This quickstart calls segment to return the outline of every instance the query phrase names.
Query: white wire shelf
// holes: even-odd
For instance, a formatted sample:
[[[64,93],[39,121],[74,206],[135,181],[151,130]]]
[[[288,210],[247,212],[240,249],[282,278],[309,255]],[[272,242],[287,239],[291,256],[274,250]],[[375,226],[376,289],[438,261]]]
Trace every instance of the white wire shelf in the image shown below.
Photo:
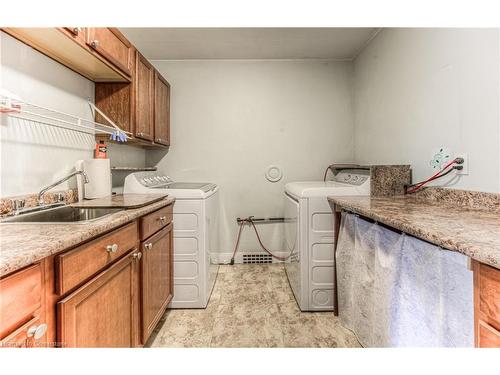
[[[130,139],[132,134],[124,131],[117,127],[103,124],[66,113],[8,97],[0,94],[0,113],[15,118],[73,131],[94,135],[102,134],[115,135],[119,131],[125,135],[126,139]]]

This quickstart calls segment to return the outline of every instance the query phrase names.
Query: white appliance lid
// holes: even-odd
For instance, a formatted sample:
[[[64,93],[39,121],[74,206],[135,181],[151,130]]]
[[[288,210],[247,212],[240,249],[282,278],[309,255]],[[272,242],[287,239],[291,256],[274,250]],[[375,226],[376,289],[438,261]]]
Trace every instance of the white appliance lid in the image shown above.
[[[333,181],[320,182],[316,181],[302,182],[292,182],[285,185],[285,192],[297,198],[314,197],[327,197],[333,195],[367,195],[369,192],[369,178],[361,185],[355,185]]]

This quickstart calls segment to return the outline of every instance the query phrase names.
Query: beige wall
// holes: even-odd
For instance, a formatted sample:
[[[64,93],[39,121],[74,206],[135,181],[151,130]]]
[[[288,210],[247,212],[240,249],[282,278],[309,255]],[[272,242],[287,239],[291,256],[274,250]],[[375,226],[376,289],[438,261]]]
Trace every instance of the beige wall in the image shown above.
[[[420,180],[434,172],[429,162],[435,150],[443,146],[452,154],[467,153],[469,157],[469,175],[443,181],[450,187],[493,192],[500,192],[500,84],[499,29],[383,29],[354,62],[355,134],[355,157],[360,162],[383,163],[411,163],[415,180]]]
[[[262,216],[282,216],[284,184],[289,181],[321,179],[325,167],[333,161],[347,161],[352,159],[353,142],[352,137],[351,62],[316,61],[154,61],[153,63],[172,85],[171,121],[172,145],[168,153],[158,152],[148,155],[149,164],[158,163],[158,167],[176,180],[217,182],[221,188],[222,240],[221,251],[228,254],[232,249],[237,229],[235,218],[249,215]],[[278,224],[261,226],[265,243],[275,250],[282,249],[282,226]],[[282,166],[284,174],[282,181],[275,183],[268,182],[264,175],[267,167],[273,164]],[[259,249],[253,235],[247,228],[241,242],[241,250]]]

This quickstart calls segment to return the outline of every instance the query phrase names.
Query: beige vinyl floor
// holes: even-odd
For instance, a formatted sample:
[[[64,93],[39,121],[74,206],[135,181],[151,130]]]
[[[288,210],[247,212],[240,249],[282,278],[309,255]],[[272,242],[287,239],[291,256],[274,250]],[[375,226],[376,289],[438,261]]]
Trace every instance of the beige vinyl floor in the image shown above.
[[[282,264],[241,264],[220,266],[216,283],[209,303],[206,309],[178,309],[168,310],[162,318],[147,346],[159,347],[360,347],[359,343],[351,331],[343,327],[332,312],[300,312],[292,293]]]

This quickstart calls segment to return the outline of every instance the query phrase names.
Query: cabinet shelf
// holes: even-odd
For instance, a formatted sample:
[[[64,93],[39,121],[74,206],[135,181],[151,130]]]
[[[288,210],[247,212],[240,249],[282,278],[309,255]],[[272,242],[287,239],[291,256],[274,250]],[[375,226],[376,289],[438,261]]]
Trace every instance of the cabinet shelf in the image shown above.
[[[140,171],[155,171],[158,169],[155,167],[121,167],[113,166],[115,167],[111,167],[111,171],[124,171],[122,172],[129,171],[133,172]]]

